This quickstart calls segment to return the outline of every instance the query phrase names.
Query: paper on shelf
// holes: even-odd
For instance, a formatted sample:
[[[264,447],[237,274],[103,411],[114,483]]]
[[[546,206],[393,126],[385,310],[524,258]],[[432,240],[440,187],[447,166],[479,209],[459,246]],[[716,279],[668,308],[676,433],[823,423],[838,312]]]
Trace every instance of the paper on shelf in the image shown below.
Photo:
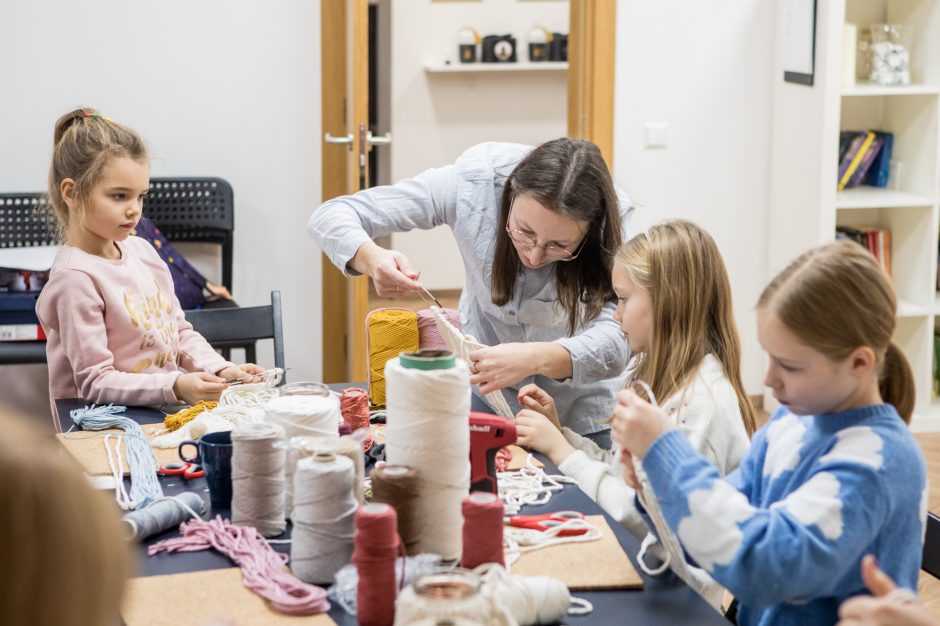
[[[46,271],[50,269],[60,246],[37,246],[29,247],[0,248],[0,267],[5,268],[34,271]]]

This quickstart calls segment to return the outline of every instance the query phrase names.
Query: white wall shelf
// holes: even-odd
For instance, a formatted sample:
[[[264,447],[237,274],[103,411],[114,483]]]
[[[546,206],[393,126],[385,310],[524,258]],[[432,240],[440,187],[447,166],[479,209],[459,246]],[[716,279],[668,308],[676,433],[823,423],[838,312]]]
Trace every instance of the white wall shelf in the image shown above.
[[[930,314],[927,308],[902,300],[898,301],[898,306],[897,317],[925,317]]]
[[[867,186],[862,186],[837,193],[835,207],[839,209],[893,208],[898,207],[921,207],[930,206],[936,203],[936,199],[929,197],[883,188]]]
[[[425,71],[429,73],[477,73],[500,72],[559,72],[568,70],[568,62],[537,62],[493,63],[453,63],[431,63],[425,64]]]
[[[884,86],[873,84],[858,84],[852,87],[844,88],[842,95],[846,97],[885,96],[926,95],[936,95],[940,94],[940,87],[929,85],[912,85],[900,87]]]

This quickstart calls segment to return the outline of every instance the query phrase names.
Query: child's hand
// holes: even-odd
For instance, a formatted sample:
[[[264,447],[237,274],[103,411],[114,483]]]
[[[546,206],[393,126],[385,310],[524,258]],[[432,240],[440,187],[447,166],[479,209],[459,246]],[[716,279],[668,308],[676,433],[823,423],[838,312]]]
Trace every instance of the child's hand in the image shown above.
[[[232,299],[230,291],[223,285],[215,285],[211,283],[207,282],[205,288],[214,296],[227,299]]]
[[[549,394],[535,384],[528,384],[521,388],[518,394],[518,401],[523,408],[532,410],[542,414],[560,431],[561,427],[554,400]]]
[[[620,461],[623,465],[623,475],[625,483],[635,491],[641,491],[642,487],[637,477],[632,454],[625,449],[620,452]]]
[[[225,379],[218,377],[206,372],[193,372],[180,375],[173,384],[173,391],[177,398],[188,404],[192,405],[201,400],[218,401],[222,393],[226,388]]]
[[[620,447],[624,451],[628,451],[641,460],[649,448],[658,437],[673,426],[663,411],[640,398],[634,391],[628,389],[618,393],[618,404],[613,411],[612,438]]]
[[[229,366],[219,371],[217,375],[227,381],[230,381],[242,379],[247,383],[259,382],[265,373],[264,369],[257,365],[252,363],[246,363],[238,366]]]
[[[921,606],[912,601],[906,602],[896,597],[897,586],[891,578],[878,568],[875,558],[871,555],[867,555],[863,558],[861,568],[863,581],[874,597],[858,596],[849,599],[840,606],[838,626],[892,626],[900,624],[907,626],[937,626],[938,622],[931,617]]]
[[[575,451],[562,434],[544,415],[533,410],[523,409],[516,415],[517,444],[533,449],[546,455],[553,463],[557,465],[564,461],[567,457]]]

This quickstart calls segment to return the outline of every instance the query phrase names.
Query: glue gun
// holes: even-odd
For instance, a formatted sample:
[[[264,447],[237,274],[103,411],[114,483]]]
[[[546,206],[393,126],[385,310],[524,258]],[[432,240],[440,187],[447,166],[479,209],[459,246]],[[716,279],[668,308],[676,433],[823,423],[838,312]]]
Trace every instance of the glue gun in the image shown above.
[[[496,455],[501,448],[516,442],[516,429],[514,423],[497,415],[475,412],[471,412],[469,416],[470,420],[470,445],[471,479],[470,491],[480,491],[498,494],[497,484]]]

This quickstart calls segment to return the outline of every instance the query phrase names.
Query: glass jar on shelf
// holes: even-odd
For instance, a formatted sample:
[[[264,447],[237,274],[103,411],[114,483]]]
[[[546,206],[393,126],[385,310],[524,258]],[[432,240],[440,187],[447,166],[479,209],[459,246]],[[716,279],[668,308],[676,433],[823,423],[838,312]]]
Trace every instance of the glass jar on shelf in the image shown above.
[[[870,26],[871,41],[870,46],[870,68],[869,79],[871,83],[883,86],[905,86],[911,84],[910,59],[911,36],[909,27],[901,24],[875,24]]]

